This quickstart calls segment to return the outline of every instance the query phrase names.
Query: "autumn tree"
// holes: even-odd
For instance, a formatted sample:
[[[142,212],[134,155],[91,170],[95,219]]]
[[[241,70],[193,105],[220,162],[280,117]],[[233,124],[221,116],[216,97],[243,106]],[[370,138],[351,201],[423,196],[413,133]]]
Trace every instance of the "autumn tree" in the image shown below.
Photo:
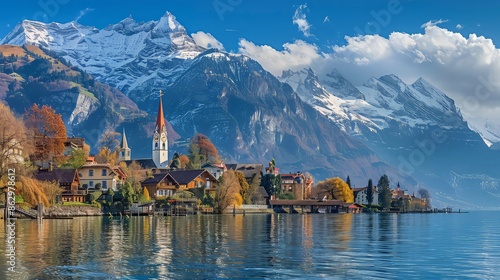
[[[186,155],[182,154],[184,155],[180,155],[179,159],[181,164],[181,168],[183,169],[186,168],[189,162],[189,158]]]
[[[38,205],[38,203],[42,203],[45,206],[50,206],[50,203],[46,193],[45,192],[45,187],[43,186],[43,182],[25,176],[21,176],[18,183],[16,185],[19,191],[19,193],[23,198],[26,204],[30,205],[32,207]]]
[[[339,177],[334,178],[329,178],[324,181],[319,182],[317,187],[330,197],[329,198],[343,201],[347,203],[354,203],[354,196],[353,192],[345,182]]]
[[[141,182],[147,179],[147,170],[143,169],[140,164],[136,161],[133,161],[132,163],[127,166],[125,162],[120,162],[119,166],[122,171],[127,175],[127,180],[128,182],[132,187],[136,193],[139,193],[142,189]]]
[[[214,163],[219,162],[219,157],[218,152],[216,148],[207,136],[198,133],[195,134],[188,147],[189,155],[189,159],[188,168],[193,169],[199,169],[203,164],[207,162]]]
[[[367,189],[367,198],[368,204],[370,207],[372,203],[374,198],[373,185],[372,179],[369,179]]]
[[[253,194],[255,190],[254,185],[251,185],[247,182],[243,172],[239,171],[235,171],[236,176],[237,176],[240,187],[240,194],[243,200],[243,203],[247,204],[251,204],[251,199]]]
[[[60,114],[56,114],[55,110],[48,106],[43,105],[40,109],[36,103],[24,114],[24,119],[28,133],[33,140],[35,150],[33,156],[33,160],[44,162],[53,161],[55,157],[61,156],[65,148],[64,144],[67,138],[65,125]]]
[[[151,200],[149,192],[147,188],[145,187],[143,187],[142,194],[140,196],[139,201],[143,202],[147,202]]]
[[[29,140],[24,123],[19,119],[17,119],[8,107],[2,103],[0,103],[0,178],[8,173],[6,168],[15,168],[22,165],[25,157],[29,156],[32,151],[32,146],[28,144]],[[16,173],[23,171],[20,167]]]
[[[222,175],[219,183],[216,188],[216,192],[214,202],[214,206],[217,213],[222,213],[228,206],[233,205],[241,205],[243,201],[240,192],[241,187],[240,187],[238,178],[234,170],[228,170]]]
[[[379,180],[377,184],[377,188],[379,191],[379,204],[382,208],[386,209],[390,208],[392,196],[392,193],[390,189],[390,183],[387,175],[384,174]]]
[[[112,165],[116,165],[118,154],[118,150],[120,142],[119,140],[120,134],[114,131],[108,130],[102,134],[98,142],[99,146],[99,152],[95,158],[96,162],[101,163],[108,163]]]

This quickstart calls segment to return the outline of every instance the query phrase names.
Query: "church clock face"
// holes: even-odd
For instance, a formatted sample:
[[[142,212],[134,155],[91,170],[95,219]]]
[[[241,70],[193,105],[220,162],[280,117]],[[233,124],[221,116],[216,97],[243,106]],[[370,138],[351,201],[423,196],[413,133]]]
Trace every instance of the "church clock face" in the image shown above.
[[[159,135],[160,134],[156,133],[154,135],[154,141],[157,142],[159,141]]]
[[[163,142],[166,142],[166,138],[167,139],[165,134],[163,133],[162,132],[161,139]]]

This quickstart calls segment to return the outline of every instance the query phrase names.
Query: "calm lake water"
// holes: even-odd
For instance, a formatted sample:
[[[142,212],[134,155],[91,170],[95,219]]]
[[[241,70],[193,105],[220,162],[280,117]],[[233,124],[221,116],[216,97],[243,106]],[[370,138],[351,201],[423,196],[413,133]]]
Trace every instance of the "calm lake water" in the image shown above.
[[[72,220],[44,220],[42,224],[29,220],[17,220],[16,225],[16,274],[0,275],[0,279],[217,279],[222,278],[343,279],[500,279],[500,212],[472,212],[459,214],[319,214],[312,215],[287,214],[232,216],[228,215],[205,215],[181,217],[135,217],[128,219],[101,217],[76,218]],[[1,273],[6,273],[7,266],[5,246],[0,246]],[[0,236],[5,236],[6,232],[2,223]]]

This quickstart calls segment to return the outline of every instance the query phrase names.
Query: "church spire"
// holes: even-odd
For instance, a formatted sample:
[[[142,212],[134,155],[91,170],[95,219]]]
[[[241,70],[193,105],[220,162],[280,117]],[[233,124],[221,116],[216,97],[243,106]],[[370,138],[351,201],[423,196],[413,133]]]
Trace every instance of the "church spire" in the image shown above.
[[[168,164],[168,141],[166,125],[164,115],[162,101],[162,97],[163,93],[160,89],[160,94],[159,105],[158,109],[155,130],[153,135],[152,150],[152,158],[157,168],[166,168]]]
[[[156,128],[161,134],[161,132],[165,126],[164,114],[163,113],[162,98],[163,94],[161,90],[160,91],[159,108],[158,110],[156,124]]]
[[[122,139],[121,145],[121,149],[129,149],[127,140],[125,132],[125,128],[123,128]]]
[[[128,146],[128,144],[125,132],[125,128],[123,128],[122,139],[120,149],[119,157],[119,161],[126,161],[131,159],[131,150]]]

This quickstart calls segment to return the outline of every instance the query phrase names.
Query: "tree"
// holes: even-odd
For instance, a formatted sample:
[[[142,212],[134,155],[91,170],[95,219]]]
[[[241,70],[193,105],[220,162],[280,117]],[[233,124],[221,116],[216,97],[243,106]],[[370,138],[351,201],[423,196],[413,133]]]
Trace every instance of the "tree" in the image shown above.
[[[431,209],[431,196],[429,191],[425,188],[419,188],[417,192],[421,198],[425,200],[425,205],[426,209]]]
[[[98,142],[99,146],[99,152],[95,158],[96,162],[101,163],[108,163],[112,165],[115,165],[118,157],[119,141],[120,134],[114,131],[108,130],[102,134]]]
[[[379,191],[379,204],[382,208],[386,209],[390,208],[392,196],[392,193],[390,189],[390,183],[387,175],[385,173],[379,180],[377,186],[377,187]]]
[[[184,168],[182,169],[186,168],[189,162],[189,158],[185,155],[184,154],[180,156],[179,159],[181,163],[181,168]]]
[[[145,187],[143,187],[143,190],[141,195],[139,199],[142,202],[147,202],[151,200],[148,189]]]
[[[67,161],[63,166],[63,167],[68,168],[75,168],[75,169],[79,168],[84,164],[85,164],[87,158],[89,154],[89,150],[83,149],[77,149],[72,151]]]
[[[368,204],[370,207],[373,201],[374,196],[373,187],[372,179],[369,179],[368,183],[367,192],[367,198]]]
[[[349,175],[348,174],[346,181],[346,183],[349,187],[350,188],[352,189],[351,182]]]
[[[97,183],[96,185],[95,183],[94,189],[97,190],[101,190],[101,186],[102,188],[101,183]]]
[[[330,197],[332,199],[340,200],[349,203],[354,203],[354,196],[353,192],[345,182],[339,177],[334,178],[329,178],[324,181],[319,182],[317,187]]]
[[[179,154],[178,153],[174,153],[174,155],[170,164],[170,168],[173,169],[179,169],[181,167],[181,163]]]
[[[26,157],[32,152],[31,145],[29,145],[29,140],[24,123],[19,119],[17,119],[8,107],[2,103],[0,103],[0,179],[8,173],[7,168],[15,168],[22,165],[25,157]],[[23,168],[18,168],[19,172],[23,171]]]
[[[46,194],[45,195],[44,188],[42,182],[25,176],[21,176],[19,181],[20,182],[16,184],[20,194],[23,198],[26,203],[32,206],[35,206],[41,203],[45,206],[49,206],[50,204]]]
[[[251,198],[253,194],[254,190],[252,189],[251,188],[250,184],[247,182],[243,172],[239,171],[235,171],[236,176],[237,176],[240,187],[240,194],[243,200],[243,203],[247,204],[251,204]]]
[[[193,169],[199,169],[204,163],[209,162],[214,163],[219,162],[218,152],[216,148],[207,136],[199,133],[195,134],[188,147],[189,155],[189,161],[188,168]]]
[[[133,161],[128,167],[125,162],[120,162],[119,165],[120,169],[124,171],[124,172],[127,176],[127,180],[131,185],[135,192],[138,193],[142,190],[142,187],[140,182],[144,181],[147,177],[147,171],[141,167],[141,166],[137,161]]]
[[[134,200],[135,195],[135,191],[134,190],[129,182],[125,182],[124,186],[119,190],[119,192],[122,198],[122,202],[123,204],[124,210],[128,209],[132,204]]]
[[[233,170],[228,170],[222,175],[219,183],[216,188],[216,193],[214,201],[214,205],[216,213],[222,213],[228,206],[233,205],[241,205],[243,201],[240,192],[240,187],[237,175],[235,173]]]
[[[51,107],[43,105],[40,109],[36,103],[29,110],[25,112],[24,117],[27,130],[33,140],[35,151],[33,156],[35,161],[47,162],[52,160],[63,153],[65,147],[64,144],[67,138],[66,131],[61,115],[56,113]]]

